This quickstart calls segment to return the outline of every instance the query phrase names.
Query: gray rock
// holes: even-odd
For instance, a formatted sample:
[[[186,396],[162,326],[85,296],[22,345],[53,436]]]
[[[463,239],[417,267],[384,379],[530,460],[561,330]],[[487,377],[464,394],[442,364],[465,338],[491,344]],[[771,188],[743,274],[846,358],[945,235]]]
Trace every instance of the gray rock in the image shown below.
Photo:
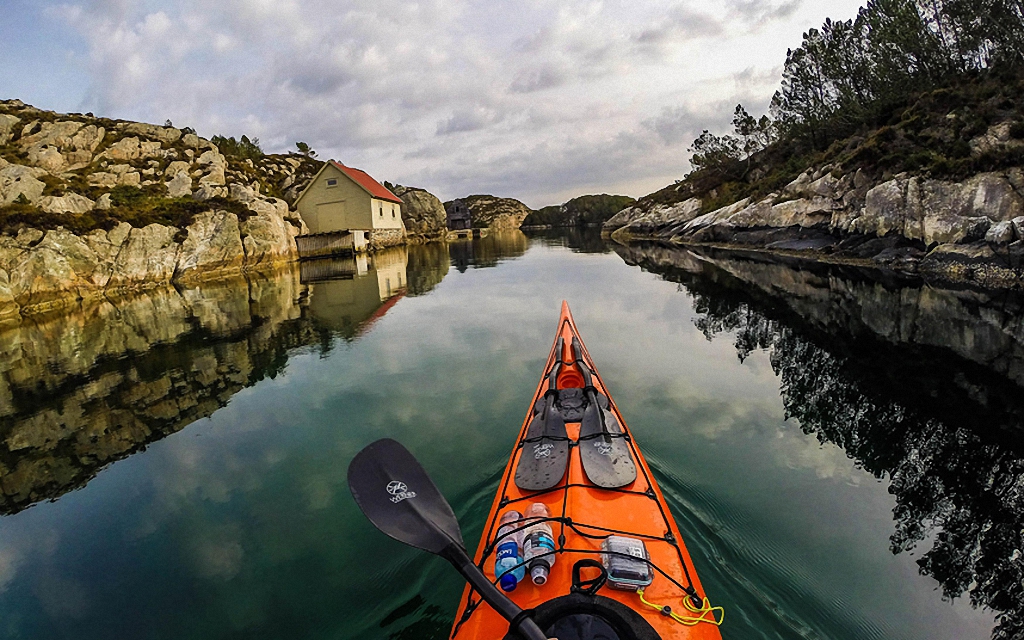
[[[172,198],[187,197],[192,195],[192,180],[186,172],[182,172],[177,174],[169,181],[166,184],[168,191],[168,196]]]
[[[107,172],[96,172],[89,175],[87,179],[90,185],[105,188],[112,188],[118,184],[118,174]]]
[[[44,211],[50,213],[59,213],[82,214],[89,212],[95,208],[95,202],[86,197],[76,193],[71,192],[61,196],[45,196],[40,199],[38,205]]]
[[[200,186],[192,195],[195,200],[204,201],[216,197],[227,197],[227,189],[224,187],[201,183]]]
[[[15,239],[16,243],[25,248],[31,247],[41,241],[45,234],[44,232],[38,229],[30,228],[22,228],[19,232]]]
[[[256,193],[252,188],[240,183],[232,183],[228,189],[228,198],[244,203],[250,202],[256,197]]]
[[[181,173],[187,174],[190,168],[190,163],[176,160],[170,163],[164,172],[164,175],[169,178],[172,178]]]
[[[108,158],[113,161],[118,162],[128,162],[140,158],[140,141],[138,137],[127,137],[119,140],[100,153],[98,158]]]
[[[99,210],[109,210],[112,205],[111,201],[111,197],[109,193],[104,193],[96,200],[95,208]]]
[[[16,164],[10,164],[0,170],[0,204],[11,204],[22,195],[33,203],[39,200],[45,187],[44,183],[36,178],[46,173],[44,169],[28,167]]]
[[[1017,238],[1024,240],[1024,216],[1020,216],[1012,219],[1011,223],[1013,224],[1015,233]]]
[[[7,114],[0,114],[0,145],[6,145],[10,140],[12,136],[14,127],[21,120],[18,117]]]
[[[908,203],[906,197],[907,182],[893,179],[867,190],[863,210],[849,218],[833,222],[833,225],[847,232],[871,234],[881,237],[893,232],[906,236]]]
[[[17,322],[20,318],[20,307],[15,300],[10,284],[9,275],[6,270],[0,269],[0,324],[4,324],[10,322]]]
[[[178,229],[157,224],[152,224],[140,229],[132,228],[120,250],[115,261],[108,286],[120,286],[147,283],[146,284],[166,283],[171,281],[177,262],[178,245],[175,240]]]
[[[37,131],[21,137],[18,142],[19,148],[25,153],[30,164],[43,168],[52,173],[75,170],[85,167],[92,161],[94,152],[102,141],[106,133],[104,128],[93,125],[84,125],[80,122],[72,121],[43,122]]]
[[[139,158],[145,159],[146,158],[163,157],[164,155],[161,149],[161,143],[157,141],[143,141],[139,143]]]
[[[119,175],[117,181],[118,185],[139,186],[141,182],[141,177],[139,172],[127,172]]]
[[[178,140],[182,135],[181,130],[171,127],[164,127],[142,123],[129,123],[124,130],[126,133],[139,135],[165,143],[170,144]]]
[[[240,232],[243,237],[243,245],[245,252],[245,266],[250,267],[297,259],[297,252],[294,240],[297,230],[285,218],[288,214],[288,206],[285,201],[274,198],[268,199],[258,198],[249,203],[249,208],[255,213],[240,224]]]
[[[198,149],[200,142],[200,138],[195,134],[185,134],[182,138],[182,142],[184,146],[190,149]]]
[[[440,233],[446,230],[446,214],[443,204],[437,197],[425,190],[411,187],[396,187],[394,192],[403,202],[401,213],[406,229],[409,233],[430,235]]]
[[[238,219],[235,214],[223,211],[209,211],[197,215],[187,229],[187,235],[178,253],[174,279],[188,280],[198,276],[204,276],[213,271],[236,271],[241,269],[245,255],[240,234]]]
[[[1010,244],[1015,238],[1014,227],[1012,221],[1003,221],[994,224],[990,227],[985,235],[985,241],[994,244]]]

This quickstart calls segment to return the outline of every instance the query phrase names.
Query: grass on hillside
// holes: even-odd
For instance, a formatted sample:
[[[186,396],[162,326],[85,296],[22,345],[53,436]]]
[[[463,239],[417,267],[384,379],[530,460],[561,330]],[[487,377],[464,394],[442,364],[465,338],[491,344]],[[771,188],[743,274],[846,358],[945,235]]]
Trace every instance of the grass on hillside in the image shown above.
[[[639,205],[649,207],[660,204],[673,204],[694,196],[702,199],[702,212],[709,212],[748,197],[757,200],[781,189],[809,168],[834,164],[837,175],[863,170],[873,181],[881,181],[903,172],[944,180],[961,180],[979,172],[994,171],[1024,164],[1024,150],[1016,149],[972,154],[970,140],[985,133],[993,124],[1010,121],[1012,137],[1024,140],[1024,72],[979,72],[968,76],[957,85],[908,96],[902,101],[877,107],[866,121],[846,123],[846,135],[832,139],[826,148],[812,149],[800,140],[786,139],[778,141],[749,159],[691,173],[683,180],[642,198]]]

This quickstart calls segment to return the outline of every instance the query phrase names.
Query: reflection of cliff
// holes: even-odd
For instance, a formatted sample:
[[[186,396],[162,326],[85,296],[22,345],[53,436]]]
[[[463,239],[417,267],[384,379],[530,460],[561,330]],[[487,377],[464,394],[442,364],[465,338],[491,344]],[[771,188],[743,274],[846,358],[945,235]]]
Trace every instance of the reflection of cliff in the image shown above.
[[[541,238],[549,245],[566,247],[577,253],[608,253],[612,250],[610,242],[601,237],[601,228],[597,226],[574,226],[570,227],[562,227],[534,229],[527,230],[528,238]]]
[[[124,300],[104,301],[56,318],[29,321],[0,333],[0,513],[13,513],[44,499],[53,499],[88,482],[104,465],[141,449],[224,406],[235,392],[283,369],[289,349],[322,341],[302,314],[305,292],[294,267],[265,277],[257,275],[203,285],[201,289],[159,289]]]
[[[362,254],[352,257],[310,261],[302,263],[303,282],[312,285],[309,307],[312,318],[321,326],[347,339],[355,338],[365,332],[374,321],[385,314],[406,293],[408,256],[406,247],[393,247],[375,253],[369,256]]]
[[[992,292],[938,289],[882,272],[814,264],[809,270],[781,262],[742,258],[730,253],[698,253],[684,249],[649,246],[616,249],[627,262],[664,275],[667,279],[683,283],[692,291],[710,291],[709,304],[748,302],[762,312],[797,328],[846,360],[848,366],[883,393],[896,394],[902,402],[917,406],[939,420],[951,416],[980,431],[1002,428],[1017,431],[1024,422],[1024,407],[1020,398],[1024,384],[1024,295],[1008,291]]]
[[[1024,638],[1024,558],[1020,557],[1024,527],[1024,448],[1019,439],[1024,418],[1021,296],[1002,293],[995,299],[979,293],[934,290],[912,282],[882,282],[848,270],[803,271],[786,265],[749,261],[727,254],[707,256],[676,249],[634,247],[623,251],[625,259],[684,285],[694,299],[698,325],[709,338],[731,332],[741,359],[753,349],[767,349],[780,382],[786,416],[796,418],[803,430],[838,446],[876,477],[889,477],[896,502],[892,550],[901,553],[930,538],[932,547],[917,560],[922,571],[937,580],[948,598],[968,593],[973,604],[991,608],[1000,614],[994,638]]]
[[[410,296],[424,295],[429,292],[441,282],[448,273],[450,264],[450,259],[448,248],[444,243],[436,242],[408,245],[407,291]]]
[[[518,229],[501,231],[491,231],[485,236],[453,241],[448,246],[452,264],[462,273],[470,266],[477,268],[495,267],[502,260],[518,257],[524,254],[528,248],[529,241],[526,235]]]

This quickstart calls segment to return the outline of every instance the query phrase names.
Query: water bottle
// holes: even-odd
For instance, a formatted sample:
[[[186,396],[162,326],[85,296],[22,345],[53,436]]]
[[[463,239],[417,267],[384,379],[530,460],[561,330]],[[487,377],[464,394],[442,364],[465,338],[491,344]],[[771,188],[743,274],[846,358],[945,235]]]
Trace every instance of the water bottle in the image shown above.
[[[532,581],[537,585],[544,585],[548,578],[550,568],[555,562],[555,557],[553,553],[555,547],[552,530],[548,522],[538,522],[528,527],[524,532],[523,555],[529,568]],[[542,503],[533,503],[526,511],[527,520],[534,518],[547,518],[551,515],[547,506]]]
[[[522,537],[521,531],[515,531],[521,524],[522,516],[518,511],[511,510],[503,514],[500,519],[496,538],[501,538],[495,550],[495,560],[494,571],[499,580],[500,587],[507,592],[514,590],[525,575],[525,565],[522,565],[523,559],[520,553],[520,541]],[[515,530],[505,538],[500,537]]]

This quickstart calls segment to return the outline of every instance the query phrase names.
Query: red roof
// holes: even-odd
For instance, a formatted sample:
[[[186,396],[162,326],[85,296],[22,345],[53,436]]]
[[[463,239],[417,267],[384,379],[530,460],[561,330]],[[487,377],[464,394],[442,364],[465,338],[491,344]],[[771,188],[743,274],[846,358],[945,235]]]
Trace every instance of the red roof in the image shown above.
[[[403,201],[392,193],[386,188],[375,180],[368,174],[362,170],[346,166],[336,161],[331,160],[332,164],[374,197],[401,204]]]

